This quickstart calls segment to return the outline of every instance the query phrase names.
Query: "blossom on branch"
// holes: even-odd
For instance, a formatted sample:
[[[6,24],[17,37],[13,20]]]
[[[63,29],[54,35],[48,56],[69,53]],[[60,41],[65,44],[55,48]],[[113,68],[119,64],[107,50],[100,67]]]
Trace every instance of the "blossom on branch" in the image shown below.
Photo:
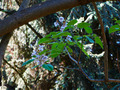
[[[59,21],[62,23],[64,21],[64,17],[59,17]]]
[[[73,37],[69,35],[66,37],[66,41],[72,41],[71,38]]]

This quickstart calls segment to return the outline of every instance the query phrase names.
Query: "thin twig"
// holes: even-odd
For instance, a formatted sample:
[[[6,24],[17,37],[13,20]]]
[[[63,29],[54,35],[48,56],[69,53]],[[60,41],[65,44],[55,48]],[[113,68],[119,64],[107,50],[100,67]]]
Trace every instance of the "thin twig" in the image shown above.
[[[117,50],[117,65],[119,73],[120,73],[119,61],[118,48]]]
[[[79,63],[73,58],[71,56],[66,47],[65,48],[65,49],[69,57],[72,61],[76,63],[80,70],[87,79],[92,82],[106,82],[102,79],[91,79],[84,71],[80,65],[81,64],[77,64]]]
[[[37,35],[40,39],[43,38],[31,25],[27,23],[26,25]]]
[[[106,39],[106,36],[104,30],[104,26],[100,15],[96,5],[95,2],[92,2],[93,5],[95,9],[99,22],[101,26],[102,35],[104,47],[105,54],[104,55],[104,66],[105,80],[107,83],[108,79],[108,47]]]
[[[79,69],[75,68],[70,68],[61,66],[58,68],[61,68],[70,70],[74,70],[81,71]]]
[[[29,88],[26,81],[23,77],[21,73],[16,70],[18,69],[15,68],[9,63],[4,59],[2,60],[9,65],[15,72],[17,72],[20,77],[21,77],[25,84],[28,90],[29,90]]]
[[[73,58],[71,56],[66,47],[65,48],[65,49],[70,59],[77,64],[78,62]]]

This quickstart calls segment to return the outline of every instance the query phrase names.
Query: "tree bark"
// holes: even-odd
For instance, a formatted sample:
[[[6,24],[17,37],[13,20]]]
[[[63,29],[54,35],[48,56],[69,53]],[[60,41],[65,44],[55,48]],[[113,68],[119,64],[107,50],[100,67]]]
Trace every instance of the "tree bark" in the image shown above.
[[[24,24],[28,23],[28,22],[44,16],[54,13],[58,11],[71,8],[76,6],[83,5],[93,2],[99,2],[104,0],[48,0],[40,4],[35,5],[29,8],[18,11],[7,18],[1,21],[0,22],[0,36],[2,36],[12,31],[20,26],[22,26]],[[120,0],[105,0],[108,1],[120,1]]]

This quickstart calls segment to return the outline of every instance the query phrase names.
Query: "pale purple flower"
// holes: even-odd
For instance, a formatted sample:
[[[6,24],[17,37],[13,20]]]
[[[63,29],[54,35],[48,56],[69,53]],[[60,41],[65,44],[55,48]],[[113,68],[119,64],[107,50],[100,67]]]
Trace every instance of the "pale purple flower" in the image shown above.
[[[45,61],[49,58],[47,56],[43,55],[41,56],[43,57],[40,59]]]
[[[34,61],[36,63],[38,64],[36,65],[40,65],[40,68],[48,59],[48,57],[44,55],[36,55],[36,57]]]
[[[66,23],[65,25],[62,25],[60,29],[60,30],[62,33],[65,28],[66,27],[67,27]]]
[[[34,49],[31,56],[34,56],[35,55],[36,57],[37,53]]]
[[[44,46],[45,45],[39,45],[39,46],[38,50],[43,51],[44,49],[43,50]]]
[[[59,24],[56,20],[56,22],[54,22],[54,26],[56,27],[60,25]]]
[[[62,22],[64,21],[64,17],[59,17],[59,21]]]
[[[73,37],[69,35],[66,37],[66,41],[72,41],[71,38]]]

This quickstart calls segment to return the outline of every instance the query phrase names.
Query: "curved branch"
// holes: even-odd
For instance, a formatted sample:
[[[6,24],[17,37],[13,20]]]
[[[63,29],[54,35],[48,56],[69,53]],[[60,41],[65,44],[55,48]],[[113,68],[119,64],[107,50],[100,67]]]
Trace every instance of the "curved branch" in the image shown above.
[[[10,32],[22,25],[28,23],[28,22],[39,18],[45,16],[56,12],[62,10],[71,8],[76,6],[83,5],[93,2],[99,2],[104,0],[78,0],[80,1],[76,0],[48,0],[40,4],[38,4],[26,9],[18,11],[7,18],[1,21],[0,24],[0,36],[2,36],[9,32]],[[109,1],[120,1],[120,0],[106,0]]]

